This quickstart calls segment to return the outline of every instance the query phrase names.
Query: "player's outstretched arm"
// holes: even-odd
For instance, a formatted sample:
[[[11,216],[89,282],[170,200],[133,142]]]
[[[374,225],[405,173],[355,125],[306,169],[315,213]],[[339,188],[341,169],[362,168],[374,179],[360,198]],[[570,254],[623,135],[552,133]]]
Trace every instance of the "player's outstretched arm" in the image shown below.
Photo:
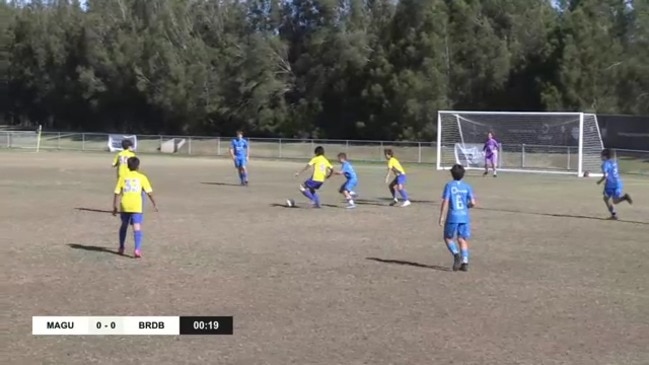
[[[114,194],[113,203],[113,207],[112,212],[113,216],[116,216],[118,211],[118,207],[121,194],[116,193]]]
[[[389,183],[392,170],[390,167],[388,167],[387,172],[385,179],[385,183],[387,184]]]
[[[155,212],[159,212],[158,211],[157,205],[152,193],[147,193],[147,195],[149,199],[150,200]]]
[[[303,169],[295,173],[296,178],[297,177],[306,171],[311,168],[311,165],[307,164]]]
[[[443,226],[445,222],[445,220],[448,210],[449,201],[448,199],[444,199],[442,202],[440,209],[439,224],[441,226]]]
[[[112,213],[114,217],[116,215],[118,211],[118,207],[124,184],[124,179],[119,177],[114,190],[113,205],[113,209]]]

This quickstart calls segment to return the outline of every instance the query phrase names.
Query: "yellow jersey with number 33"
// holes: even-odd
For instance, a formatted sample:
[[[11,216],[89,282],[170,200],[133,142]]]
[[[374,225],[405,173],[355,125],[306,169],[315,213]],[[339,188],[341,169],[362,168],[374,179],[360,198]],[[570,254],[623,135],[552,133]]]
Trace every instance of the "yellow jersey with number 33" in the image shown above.
[[[115,157],[113,161],[113,166],[118,166],[118,177],[130,171],[129,170],[127,164],[127,160],[131,157],[135,157],[135,153],[129,150],[125,150],[120,152],[115,156]]]
[[[122,195],[120,211],[124,213],[142,213],[143,209],[143,193],[151,193],[152,189],[151,185],[147,177],[143,174],[136,171],[129,171],[119,177],[114,193]]]
[[[323,155],[314,157],[309,161],[308,165],[313,167],[313,171],[312,180],[316,182],[325,182],[327,175],[327,169],[333,169],[333,167],[327,158],[326,159]]]
[[[395,157],[391,157],[388,161],[388,168],[396,175],[404,175],[406,174],[405,170],[400,163]]]

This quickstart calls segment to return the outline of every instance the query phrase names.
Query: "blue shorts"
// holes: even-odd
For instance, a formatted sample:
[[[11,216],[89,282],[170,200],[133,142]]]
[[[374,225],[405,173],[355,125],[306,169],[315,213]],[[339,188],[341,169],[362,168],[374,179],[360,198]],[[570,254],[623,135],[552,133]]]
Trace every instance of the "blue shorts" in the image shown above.
[[[132,224],[130,225],[137,224],[141,224],[143,221],[143,213],[120,213],[120,217],[123,224]]]
[[[344,191],[351,192],[357,185],[357,180],[347,180],[346,182],[342,184],[339,190],[340,193],[343,193]]]
[[[622,187],[616,187],[614,188],[605,188],[603,192],[604,196],[607,198],[613,198],[618,199],[622,197],[623,195],[623,191]]]
[[[234,163],[236,168],[241,168],[246,167],[247,163],[247,158],[245,157],[235,157]]]
[[[322,186],[323,182],[320,182],[314,181],[311,179],[307,179],[303,184],[304,187],[309,189],[312,190],[317,190]]]
[[[391,185],[403,185],[406,183],[407,179],[405,174],[400,175],[396,176]]]
[[[451,238],[451,239],[456,237],[465,239],[469,239],[471,236],[471,228],[470,223],[446,223],[444,230],[444,238]]]

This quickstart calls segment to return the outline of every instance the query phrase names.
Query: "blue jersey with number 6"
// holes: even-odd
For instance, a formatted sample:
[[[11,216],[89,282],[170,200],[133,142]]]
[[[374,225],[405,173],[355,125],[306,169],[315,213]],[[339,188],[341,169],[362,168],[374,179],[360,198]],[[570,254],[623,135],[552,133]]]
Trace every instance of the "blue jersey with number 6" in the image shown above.
[[[442,198],[449,201],[449,205],[446,223],[470,223],[469,204],[474,198],[473,191],[470,185],[462,181],[453,181],[446,184],[444,190]]]

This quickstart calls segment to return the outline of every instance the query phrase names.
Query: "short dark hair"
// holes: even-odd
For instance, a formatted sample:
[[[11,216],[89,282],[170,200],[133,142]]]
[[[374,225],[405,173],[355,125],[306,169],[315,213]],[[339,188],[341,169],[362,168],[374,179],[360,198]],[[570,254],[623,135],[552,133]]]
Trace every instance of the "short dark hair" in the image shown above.
[[[453,179],[457,181],[462,180],[465,174],[465,169],[462,165],[458,164],[454,164],[456,165],[453,165],[450,171],[453,178]]]
[[[384,151],[384,155],[386,155],[392,157],[394,156],[394,153],[392,149],[385,149]]]
[[[133,146],[133,142],[129,139],[124,139],[121,141],[121,145],[124,150],[125,150]]]
[[[317,157],[318,156],[324,155],[325,152],[324,147],[320,146],[317,146],[314,151],[314,153]]]
[[[134,171],[138,170],[140,165],[140,159],[134,156],[127,159],[127,164],[128,168],[130,171]]]
[[[606,148],[601,151],[601,156],[606,158],[609,159],[611,158],[611,153],[610,149]]]
[[[346,153],[342,152],[340,152],[337,156],[338,158],[342,158],[346,160],[347,158],[347,157]]]

